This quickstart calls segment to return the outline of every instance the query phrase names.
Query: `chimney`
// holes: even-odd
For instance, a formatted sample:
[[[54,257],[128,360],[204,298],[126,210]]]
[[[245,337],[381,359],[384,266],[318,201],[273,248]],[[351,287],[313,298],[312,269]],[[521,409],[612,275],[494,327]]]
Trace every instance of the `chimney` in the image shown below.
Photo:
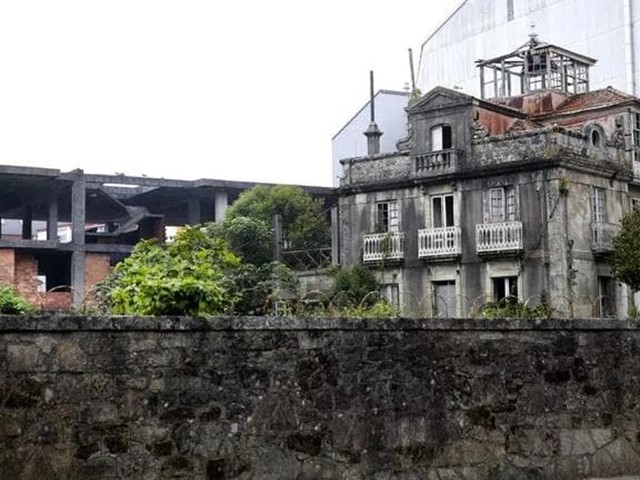
[[[374,80],[373,71],[370,71],[370,123],[368,129],[363,133],[367,138],[367,152],[370,157],[380,153],[380,137],[383,133],[379,129],[375,121],[374,89]]]

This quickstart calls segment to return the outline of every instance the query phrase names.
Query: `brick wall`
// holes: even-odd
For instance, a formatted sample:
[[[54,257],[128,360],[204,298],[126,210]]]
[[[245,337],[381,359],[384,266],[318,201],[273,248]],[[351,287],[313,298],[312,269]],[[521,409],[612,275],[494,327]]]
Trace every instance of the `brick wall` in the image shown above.
[[[72,292],[54,291],[39,294],[39,305],[36,307],[45,311],[66,311],[70,309],[72,305]]]
[[[0,477],[15,479],[66,478],[313,479],[560,479],[634,477],[640,472],[640,322],[592,320],[501,320],[226,318],[0,317]]]
[[[111,272],[110,261],[110,256],[107,254],[87,253],[85,257],[85,296],[88,301],[92,298],[92,289],[95,284],[102,280]]]
[[[7,284],[12,285],[14,284],[15,276],[15,251],[12,249],[0,249],[0,284],[3,285]]]
[[[35,306],[40,305],[40,296],[37,291],[37,261],[34,256],[26,253],[16,252],[15,257],[15,271],[14,284],[18,292],[30,303]]]

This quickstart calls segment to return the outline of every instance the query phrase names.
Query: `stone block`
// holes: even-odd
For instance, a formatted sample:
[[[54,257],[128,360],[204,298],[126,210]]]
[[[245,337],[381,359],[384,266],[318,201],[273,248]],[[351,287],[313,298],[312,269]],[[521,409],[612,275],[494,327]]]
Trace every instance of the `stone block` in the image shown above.
[[[7,346],[6,355],[7,353],[8,368],[10,371],[25,372],[35,372],[44,370],[44,357],[41,350],[37,345],[31,344],[11,344]]]
[[[589,475],[596,477],[634,475],[640,475],[640,454],[627,438],[623,437],[619,437],[607,444],[597,451],[590,457],[589,466]]]
[[[0,437],[19,437],[23,432],[25,420],[26,412],[25,410],[0,410]]]
[[[571,455],[580,455],[591,454],[612,440],[612,431],[609,429],[578,429],[574,430],[559,430],[560,450],[560,455],[566,456]]]

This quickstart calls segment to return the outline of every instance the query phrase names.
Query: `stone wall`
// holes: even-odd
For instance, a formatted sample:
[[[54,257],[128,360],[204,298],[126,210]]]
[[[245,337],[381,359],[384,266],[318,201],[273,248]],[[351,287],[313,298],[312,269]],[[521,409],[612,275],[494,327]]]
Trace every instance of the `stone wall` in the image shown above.
[[[167,318],[0,317],[0,477],[5,478],[186,478],[207,479],[256,478],[445,479],[525,479],[610,477],[640,473],[640,323],[621,321],[569,320],[382,320],[243,318],[210,320]]]

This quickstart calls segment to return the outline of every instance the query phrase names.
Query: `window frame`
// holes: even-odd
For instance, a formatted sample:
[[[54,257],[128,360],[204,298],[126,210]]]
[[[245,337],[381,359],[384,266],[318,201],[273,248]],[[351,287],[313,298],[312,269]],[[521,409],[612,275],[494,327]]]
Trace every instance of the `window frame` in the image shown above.
[[[456,225],[455,212],[455,199],[453,193],[446,193],[448,194],[431,195],[431,228],[443,228],[452,227]],[[436,207],[436,202],[437,200],[440,206]],[[435,222],[437,218],[440,222]],[[451,206],[448,209],[447,205]],[[437,216],[436,212],[439,212]]]
[[[387,200],[383,201],[375,202],[374,219],[374,228],[377,233],[399,232],[399,226],[400,218],[398,204],[398,200]]]
[[[517,210],[516,191],[515,186],[506,186],[504,187],[493,187],[489,189],[488,218],[490,223],[502,223],[516,221],[518,214]]]
[[[591,193],[591,219],[592,223],[600,224],[608,222],[607,221],[606,194],[606,189],[601,187],[592,186]]]
[[[451,124],[442,123],[437,125],[432,126],[429,131],[430,151],[434,152],[446,150],[453,148],[453,130]],[[448,136],[445,135],[445,131],[448,131]]]

